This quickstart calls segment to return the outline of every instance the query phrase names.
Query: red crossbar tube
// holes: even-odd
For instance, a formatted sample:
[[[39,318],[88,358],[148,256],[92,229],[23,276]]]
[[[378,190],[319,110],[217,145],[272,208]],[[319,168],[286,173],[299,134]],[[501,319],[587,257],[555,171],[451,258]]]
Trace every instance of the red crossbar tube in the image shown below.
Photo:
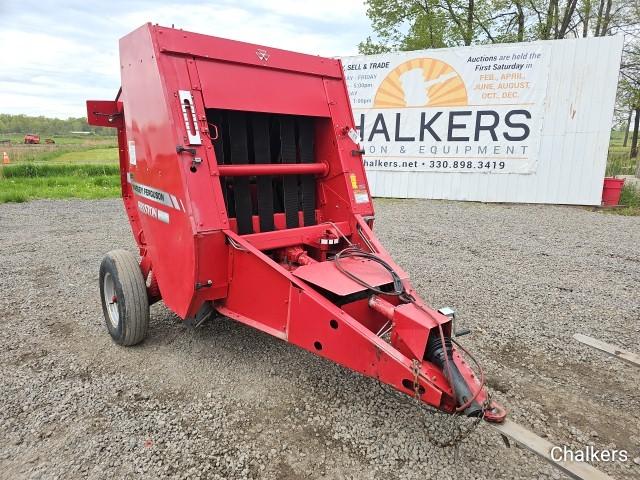
[[[219,176],[250,176],[273,175],[299,175],[310,174],[327,175],[329,167],[324,163],[310,163],[308,164],[256,164],[234,165],[222,165],[218,166]]]

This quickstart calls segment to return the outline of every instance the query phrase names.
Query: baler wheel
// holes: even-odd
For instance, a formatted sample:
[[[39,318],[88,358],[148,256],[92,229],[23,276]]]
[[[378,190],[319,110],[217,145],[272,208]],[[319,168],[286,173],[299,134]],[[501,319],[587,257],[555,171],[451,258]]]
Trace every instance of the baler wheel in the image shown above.
[[[100,266],[99,280],[102,304],[106,325],[110,335],[117,344],[125,346],[131,346],[139,343],[145,338],[149,321],[149,303],[145,281],[136,257],[130,252],[123,250],[115,250],[108,253],[104,258]]]

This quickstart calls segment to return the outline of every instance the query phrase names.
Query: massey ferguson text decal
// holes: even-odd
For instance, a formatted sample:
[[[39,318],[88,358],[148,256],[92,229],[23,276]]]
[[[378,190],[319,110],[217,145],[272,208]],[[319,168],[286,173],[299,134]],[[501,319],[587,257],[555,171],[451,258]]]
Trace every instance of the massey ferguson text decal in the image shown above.
[[[178,210],[184,210],[182,203],[173,195],[158,189],[142,184],[135,182],[131,173],[128,173],[128,180],[135,194],[139,196]]]

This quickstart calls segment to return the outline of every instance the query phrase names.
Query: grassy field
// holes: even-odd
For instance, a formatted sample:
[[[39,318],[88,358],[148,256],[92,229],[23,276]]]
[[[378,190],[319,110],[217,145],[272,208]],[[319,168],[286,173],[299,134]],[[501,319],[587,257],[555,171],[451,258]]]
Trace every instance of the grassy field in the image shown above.
[[[120,193],[120,187],[119,166],[112,164],[25,164],[7,166],[3,167],[0,179],[0,203],[13,202],[24,202],[30,200],[42,198],[74,198],[93,199],[117,197]]]
[[[118,154],[116,137],[80,136],[54,136],[55,144],[44,144],[44,137],[41,138],[42,143],[35,145],[23,143],[23,136],[16,135],[0,136],[0,140],[10,140],[10,143],[0,143],[0,153],[6,152],[10,159],[11,163],[60,161],[61,156],[65,162],[63,155],[80,152],[89,152],[93,150],[108,150],[112,153],[100,161],[111,162],[117,162]],[[86,155],[86,161],[93,162],[97,155],[90,154]]]
[[[0,203],[25,201],[42,198],[79,198],[90,199],[116,197],[120,194],[120,183],[118,161],[118,151],[115,137],[75,136],[54,136],[55,144],[27,145],[22,144],[23,135],[13,135],[0,137],[0,139],[10,139],[12,144],[0,144],[0,152],[7,152],[10,158],[11,164],[0,168]]]
[[[631,134],[629,134],[627,147],[623,147],[624,137],[624,132],[618,131],[612,131],[609,145],[607,166],[605,176],[634,175],[636,171],[637,161],[629,158],[631,138]],[[637,186],[626,184],[623,188],[620,200],[621,208],[606,210],[607,212],[622,215],[630,215],[635,216],[640,215],[640,190]]]
[[[72,163],[70,164],[78,163],[117,164],[118,160],[118,147],[112,147],[110,148],[95,148],[88,150],[73,151],[64,153],[51,159],[50,163],[65,164]]]

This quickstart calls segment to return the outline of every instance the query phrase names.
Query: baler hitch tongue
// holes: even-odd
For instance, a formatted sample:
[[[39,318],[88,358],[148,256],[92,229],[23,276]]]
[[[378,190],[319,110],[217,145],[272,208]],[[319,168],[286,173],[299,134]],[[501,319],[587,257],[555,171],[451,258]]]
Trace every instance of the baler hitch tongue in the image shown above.
[[[491,400],[486,388],[484,371],[478,361],[455,340],[451,336],[454,326],[452,310],[446,309],[436,312],[421,304],[402,284],[396,306],[378,294],[369,296],[368,306],[387,320],[381,329],[385,334],[390,332],[390,342],[392,346],[408,357],[412,358],[413,390],[417,399],[430,403],[422,394],[429,386],[437,389],[442,393],[444,400],[438,407],[452,413],[461,413],[470,417],[481,417],[490,422],[502,422],[507,414],[503,408]],[[462,353],[475,364],[475,372],[461,355]],[[440,377],[428,373],[435,368],[441,373]],[[400,278],[398,272],[393,272],[392,278]]]

